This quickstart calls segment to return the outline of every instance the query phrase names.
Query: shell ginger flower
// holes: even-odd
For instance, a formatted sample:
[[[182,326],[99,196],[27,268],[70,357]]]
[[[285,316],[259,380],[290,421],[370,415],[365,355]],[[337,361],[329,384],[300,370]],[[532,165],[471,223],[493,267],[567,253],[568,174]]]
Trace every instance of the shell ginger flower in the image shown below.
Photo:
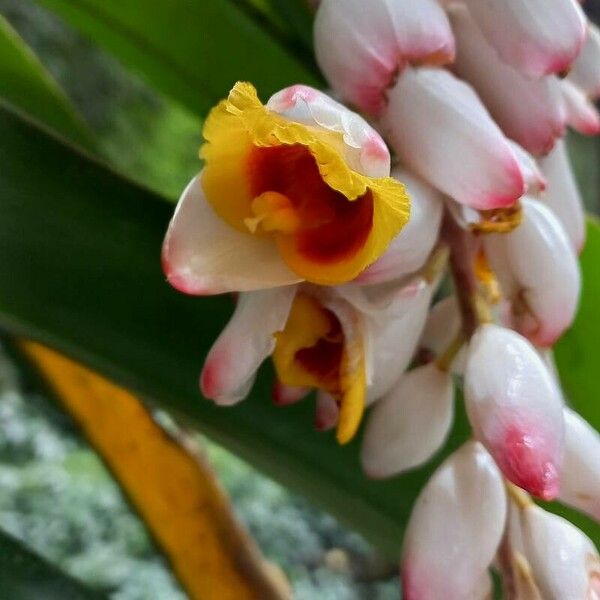
[[[390,177],[390,155],[382,139],[363,119],[317,90],[304,86],[293,86],[274,95],[265,106],[259,100],[253,85],[238,82],[228,96],[211,111],[205,123],[203,134],[206,141],[200,152],[205,164],[202,172],[194,178],[183,193],[165,239],[163,249],[163,266],[169,282],[182,292],[199,295],[262,289],[305,281],[323,285],[335,285],[352,280],[384,253],[390,242],[408,221],[410,203],[403,184]]]

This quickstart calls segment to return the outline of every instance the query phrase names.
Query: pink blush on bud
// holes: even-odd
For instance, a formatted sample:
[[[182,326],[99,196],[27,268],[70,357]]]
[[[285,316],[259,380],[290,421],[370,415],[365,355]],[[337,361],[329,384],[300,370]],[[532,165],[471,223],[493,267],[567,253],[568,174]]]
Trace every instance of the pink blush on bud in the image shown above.
[[[494,457],[499,467],[509,480],[539,498],[548,501],[554,499],[559,494],[560,482],[558,469],[554,461],[552,443],[544,432],[537,426],[529,427],[520,422],[507,427],[499,443],[494,446]]]

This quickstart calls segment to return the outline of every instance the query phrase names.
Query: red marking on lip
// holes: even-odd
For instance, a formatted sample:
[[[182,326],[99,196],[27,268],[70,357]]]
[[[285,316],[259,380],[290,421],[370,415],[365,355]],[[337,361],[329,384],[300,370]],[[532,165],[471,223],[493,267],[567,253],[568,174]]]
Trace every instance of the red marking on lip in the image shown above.
[[[256,148],[250,153],[248,168],[251,184],[251,196],[256,197],[267,191],[274,191],[282,194],[288,198],[299,215],[301,224],[298,232],[293,235],[297,251],[306,258],[317,263],[337,262],[352,256],[361,249],[368,238],[372,227],[374,210],[372,194],[369,190],[361,197],[351,201],[342,194],[329,187],[323,180],[314,157],[306,147],[297,144]]]

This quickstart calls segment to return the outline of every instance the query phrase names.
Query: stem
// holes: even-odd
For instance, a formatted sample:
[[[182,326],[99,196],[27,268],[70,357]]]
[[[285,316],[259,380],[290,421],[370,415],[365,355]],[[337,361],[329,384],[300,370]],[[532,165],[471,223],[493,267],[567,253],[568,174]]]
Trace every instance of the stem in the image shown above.
[[[471,233],[462,229],[456,222],[450,213],[446,209],[442,229],[442,236],[450,249],[450,267],[454,283],[455,292],[458,300],[462,320],[463,332],[466,340],[470,339],[477,327],[482,323],[491,321],[489,307],[479,292],[479,286],[474,267],[476,256],[480,244],[476,237]]]
[[[465,337],[463,332],[459,332],[442,354],[434,361],[439,370],[446,372],[450,370],[451,365],[455,357],[459,353],[465,342]]]

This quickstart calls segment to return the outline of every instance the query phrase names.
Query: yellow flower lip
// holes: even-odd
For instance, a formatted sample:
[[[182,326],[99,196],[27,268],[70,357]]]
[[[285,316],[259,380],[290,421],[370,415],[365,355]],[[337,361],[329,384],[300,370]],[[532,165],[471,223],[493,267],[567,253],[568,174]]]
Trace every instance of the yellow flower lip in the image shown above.
[[[325,285],[336,285],[353,279],[380,256],[409,219],[410,203],[403,184],[391,178],[372,178],[352,170],[344,158],[344,141],[341,133],[290,121],[263,106],[250,83],[237,83],[227,98],[213,109],[206,120],[203,132],[206,142],[201,149],[201,157],[206,161],[201,182],[206,198],[217,215],[232,227],[247,235],[272,236],[277,250],[290,269],[307,281]]]
[[[365,406],[366,388],[366,380],[364,360],[361,349],[359,361],[350,361],[349,352],[340,321],[333,312],[324,307],[314,298],[300,292],[294,300],[287,322],[283,330],[275,334],[276,346],[272,356],[279,381],[286,385],[296,387],[309,387],[323,390],[336,399],[339,407],[339,416],[337,432],[337,439],[342,444],[349,442],[355,434],[361,421]]]

